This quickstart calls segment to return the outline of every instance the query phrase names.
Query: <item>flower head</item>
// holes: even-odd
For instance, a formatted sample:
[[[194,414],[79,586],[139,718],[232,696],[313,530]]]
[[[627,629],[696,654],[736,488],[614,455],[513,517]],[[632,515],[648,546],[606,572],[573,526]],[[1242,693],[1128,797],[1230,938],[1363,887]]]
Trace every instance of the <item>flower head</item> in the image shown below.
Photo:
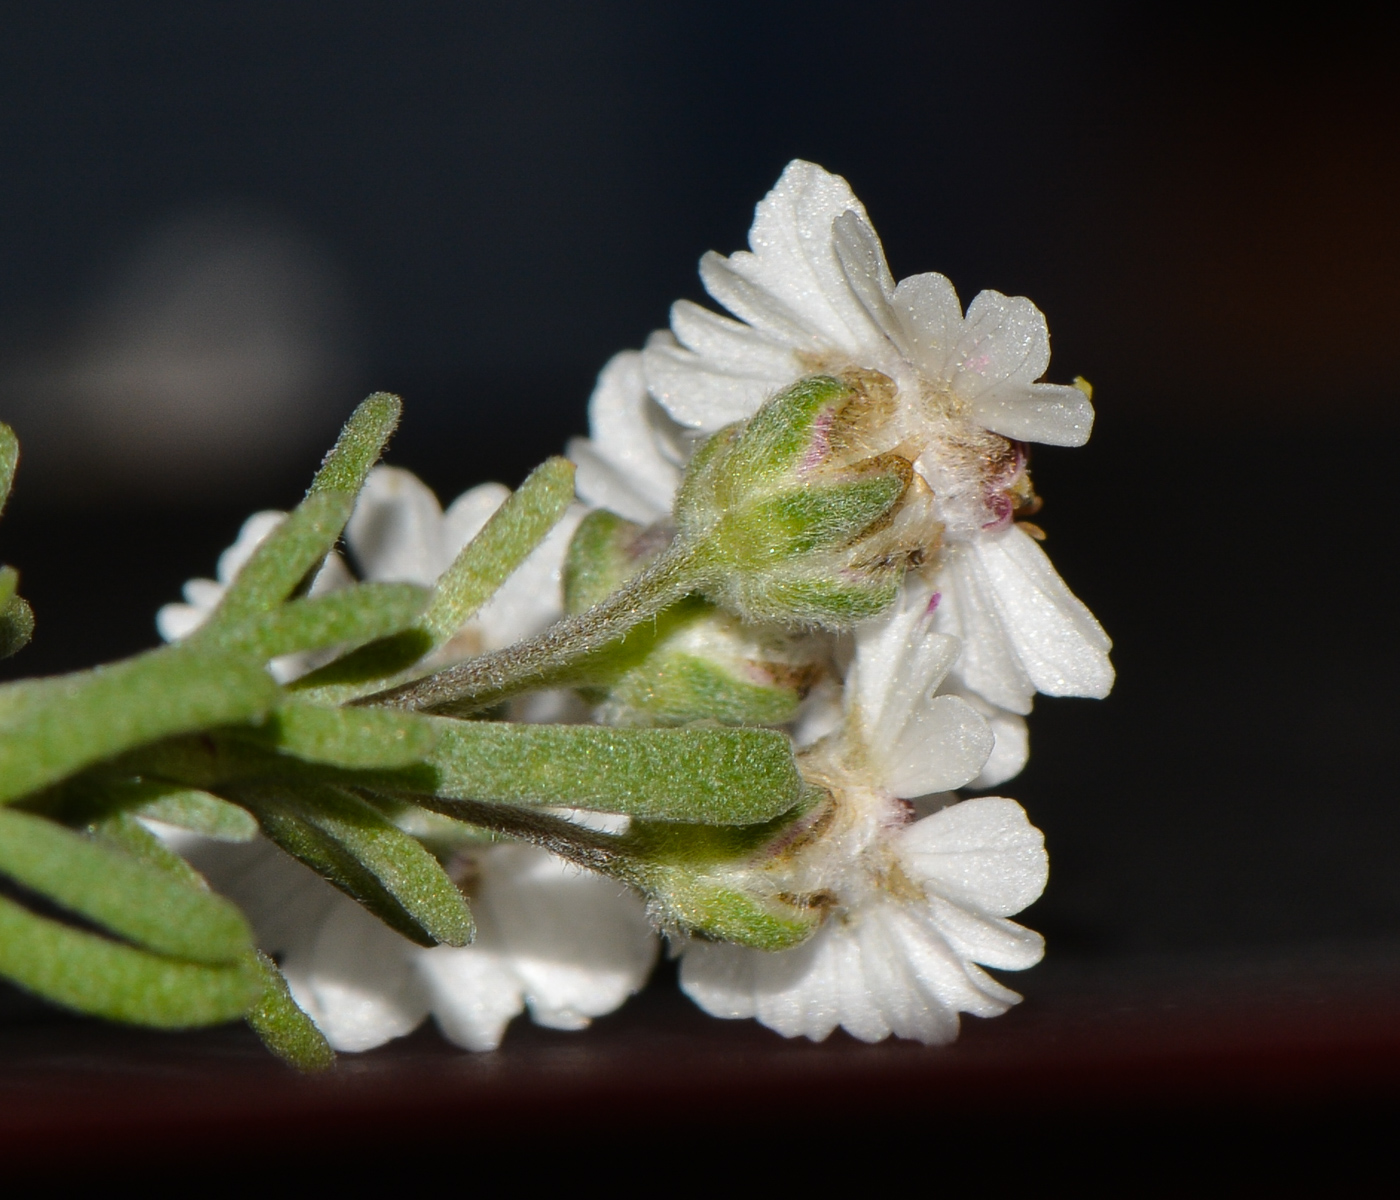
[[[895,1034],[930,1042],[947,1041],[956,1034],[958,1011],[994,1016],[1019,999],[975,964],[1020,970],[1040,959],[1040,937],[1004,919],[1037,897],[1046,880],[1043,841],[1014,802],[994,797],[965,801],[916,820],[913,799],[964,785],[981,773],[993,747],[993,732],[965,700],[936,692],[958,651],[956,640],[928,630],[932,615],[907,588],[895,610],[857,630],[855,660],[846,679],[844,721],[839,728],[803,753],[803,775],[830,797],[797,830],[752,863],[753,884],[825,910],[825,921],[807,943],[775,952],[701,941],[689,943],[682,966],[682,986],[705,1010],[722,1017],[752,1016],[785,1034],[823,1038],[839,1025],[866,1041]]]

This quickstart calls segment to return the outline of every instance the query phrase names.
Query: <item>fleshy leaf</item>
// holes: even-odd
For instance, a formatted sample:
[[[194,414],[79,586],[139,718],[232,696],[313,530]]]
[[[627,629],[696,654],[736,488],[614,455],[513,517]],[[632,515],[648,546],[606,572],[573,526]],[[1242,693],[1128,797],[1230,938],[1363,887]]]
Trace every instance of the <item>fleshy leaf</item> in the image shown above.
[[[268,675],[257,665],[177,644],[112,665],[51,679],[19,682],[0,689],[0,803],[12,800],[126,750],[176,734],[247,722],[262,716],[277,698],[277,687]]]
[[[26,888],[120,936],[159,953],[196,962],[223,963],[235,961],[252,947],[250,930],[236,907],[211,892],[192,888],[164,872],[38,816],[0,808],[0,871]]]
[[[248,800],[268,836],[360,902],[395,929],[421,944],[465,945],[472,939],[474,927],[465,899],[437,861],[423,846],[388,820],[379,810],[348,792],[329,786],[305,786],[297,788],[262,788]]]
[[[349,768],[396,768],[424,761],[439,741],[443,731],[441,723],[406,711],[365,708],[328,708],[307,704],[286,704],[274,713],[265,730],[277,749],[307,761]]]
[[[516,804],[577,807],[667,820],[721,824],[745,824],[766,820],[794,806],[802,791],[787,735],[760,729],[613,729],[582,725],[558,726],[438,720],[445,733],[429,760],[439,771],[438,795]]]
[[[430,596],[426,590],[407,583],[367,583],[321,596],[297,599],[278,606],[221,639],[221,648],[252,655],[262,661],[291,653],[342,644],[360,645],[396,634],[411,627],[424,611]]]
[[[134,1024],[174,1029],[218,1024],[242,1016],[262,993],[262,981],[249,968],[246,957],[232,965],[205,965],[163,957],[41,917],[9,899],[0,897],[0,975],[46,999],[87,1014]]]
[[[450,639],[519,566],[563,516],[574,496],[574,465],[567,460],[555,456],[539,466],[499,508],[439,579],[422,626],[438,644]]]
[[[358,495],[369,472],[378,460],[399,422],[402,412],[402,401],[391,393],[375,392],[360,403],[343,428],[335,444],[327,454],[307,494],[332,493]]]
[[[256,966],[264,983],[262,997],[246,1015],[246,1020],[270,1051],[292,1066],[305,1073],[326,1070],[334,1064],[336,1056],[329,1044],[311,1019],[296,1003],[279,968],[268,956],[259,951],[255,955]]]
[[[208,792],[195,789],[149,785],[156,796],[137,809],[139,815],[218,840],[230,842],[246,842],[255,837],[258,829],[256,819],[244,809]]]

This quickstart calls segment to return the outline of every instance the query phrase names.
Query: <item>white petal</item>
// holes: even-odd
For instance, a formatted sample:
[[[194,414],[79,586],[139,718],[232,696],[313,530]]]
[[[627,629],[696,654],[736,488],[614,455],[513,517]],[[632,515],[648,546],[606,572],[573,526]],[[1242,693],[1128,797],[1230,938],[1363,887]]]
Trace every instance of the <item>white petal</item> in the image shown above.
[[[286,517],[285,513],[271,510],[254,513],[244,523],[235,542],[222,553],[218,561],[216,573],[219,582],[226,585],[232,581],[262,542]]]
[[[411,1032],[422,1022],[429,1010],[429,999],[410,961],[417,948],[347,898],[338,897],[309,949],[295,948],[289,951],[282,968],[292,994],[337,1050],[364,1051]]]
[[[997,982],[960,953],[949,940],[940,926],[933,908],[918,910],[901,905],[899,928],[905,956],[921,987],[937,1007],[951,1019],[955,1013],[965,1012],[982,1017],[993,1017],[1001,1014],[1021,999],[1018,994]],[[956,1031],[956,1019],[948,1021],[952,1027],[941,1040],[950,1040]]]
[[[991,916],[1011,916],[1034,901],[1043,890],[1048,877],[1048,861],[1041,832],[1030,824],[1022,807],[1013,801],[998,797],[982,797],[952,805],[903,828],[896,837],[896,849],[910,877],[929,890],[958,905]]]
[[[486,912],[490,938],[510,960],[537,1023],[571,1030],[587,1024],[589,1019],[612,1011],[643,986],[656,958],[658,943],[640,898],[617,882],[586,872],[543,851],[522,845],[497,848],[484,858],[478,908]]]
[[[1089,440],[1095,414],[1088,398],[1079,388],[1061,385],[1008,383],[988,389],[972,402],[973,418],[985,428],[1006,437],[1022,441],[1073,447],[1081,446]]]
[[[833,245],[849,286],[859,300],[871,320],[901,353],[908,356],[903,327],[891,302],[895,292],[895,285],[877,235],[867,222],[853,211],[848,210],[837,217],[833,225]]]
[[[662,451],[661,441],[655,434],[653,415],[654,404],[648,393],[641,352],[629,351],[615,355],[601,371],[588,406],[592,449],[600,460],[612,467],[634,492],[647,501],[651,521],[669,511],[670,503],[680,479],[680,472]],[[580,487],[580,496],[588,498]]]
[[[880,764],[883,786],[896,797],[909,798],[964,786],[981,771],[992,750],[993,735],[985,720],[964,701],[955,696],[943,695],[915,708],[887,752],[888,756]]]
[[[643,351],[647,382],[652,394],[671,416],[681,424],[711,432],[735,421],[747,418],[784,382],[742,374],[733,374],[711,368],[707,361],[682,348],[661,345]]]
[[[979,789],[995,787],[1019,774],[1024,768],[1029,756],[1028,728],[1025,718],[990,705],[969,692],[964,697],[982,714],[993,734],[994,745],[991,753],[981,772],[968,786]]]
[[[1001,969],[1014,970],[1026,969],[1041,961],[1044,955],[1044,940],[1039,934],[1005,918],[988,916],[964,908],[936,895],[929,895],[930,912],[942,935],[960,958]]]
[[[500,483],[491,482],[476,486],[458,496],[443,515],[443,548],[445,556],[452,560],[476,536],[509,496],[511,491]]]
[[[1030,712],[1035,686],[1015,650],[1003,624],[1002,616],[978,556],[970,545],[952,546],[936,579],[940,598],[932,625],[936,631],[961,638],[962,649],[950,676],[1000,709],[1022,714]]]
[[[224,584],[204,578],[195,578],[187,581],[183,586],[182,592],[187,602],[197,608],[203,610],[206,615],[221,601],[226,588]]]
[[[990,389],[1006,383],[1029,385],[1039,378],[1048,367],[1050,355],[1048,329],[1043,313],[1024,297],[1011,297],[989,290],[979,294],[969,306],[962,333],[950,362],[953,390],[965,400],[973,401]]]
[[[961,333],[963,322],[961,304],[951,282],[941,274],[926,273],[905,278],[896,286],[892,304],[902,327],[905,352],[929,379],[939,382],[949,382],[949,361]]]
[[[721,316],[691,302],[683,300],[675,303],[671,310],[671,327],[679,344],[706,361],[707,365],[737,375],[771,380],[777,385],[792,379],[799,369],[790,346],[770,339],[749,325]]]
[[[442,510],[434,493],[410,471],[380,465],[371,470],[346,528],[346,540],[364,577],[370,580],[404,582],[431,586],[451,560],[444,544]]]
[[[785,170],[774,187],[758,205],[748,239],[752,253],[737,252],[729,260],[733,270],[779,299],[789,311],[799,315],[803,326],[820,334],[824,343],[852,355],[878,348],[884,337],[851,288],[833,245],[833,225],[837,217],[852,209],[863,220],[866,214],[845,180],[811,163],[795,159]]]
[[[464,948],[440,946],[422,953],[417,960],[417,969],[428,991],[433,1016],[444,1036],[459,1047],[478,1052],[494,1050],[499,1046],[508,1023],[525,1008],[524,988],[508,961],[499,953],[475,944]]]
[[[830,348],[819,332],[809,327],[803,318],[763,287],[750,281],[747,276],[736,271],[730,259],[711,251],[705,253],[700,260],[699,273],[706,291],[721,305],[776,343],[789,346],[796,350],[818,354]]]
[[[911,574],[893,607],[882,615],[858,626],[855,632],[855,657],[847,681],[847,691],[861,722],[862,733],[870,746],[893,738],[916,704],[921,703],[938,685],[960,653],[958,639],[931,632],[930,586]]]
[[[641,524],[650,524],[665,515],[670,507],[660,508],[635,485],[634,479],[602,458],[589,439],[575,437],[567,443],[566,454],[576,467],[575,486],[578,497],[590,506],[605,509]]]
[[[189,604],[172,603],[162,606],[158,611],[156,617],[157,631],[165,642],[176,642],[187,636],[200,626],[207,618],[212,608],[203,606]]]
[[[1001,532],[976,539],[971,548],[1009,642],[1037,690],[1048,695],[1071,695],[1102,698],[1110,692],[1115,675],[1107,654],[1112,643],[1088,609],[1069,591],[1038,544],[1020,528],[1014,525]]]

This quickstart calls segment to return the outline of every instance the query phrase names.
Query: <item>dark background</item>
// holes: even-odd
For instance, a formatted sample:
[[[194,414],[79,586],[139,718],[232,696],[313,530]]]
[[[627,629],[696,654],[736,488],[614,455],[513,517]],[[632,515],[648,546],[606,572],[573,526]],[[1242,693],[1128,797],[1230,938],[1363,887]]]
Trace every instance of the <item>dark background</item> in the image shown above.
[[[7,674],[70,670],[152,644],[154,610],[212,564],[249,510],[293,504],[339,421],[367,390],[403,393],[408,419],[391,455],[450,497],[487,477],[511,483],[583,426],[592,377],[614,351],[639,344],[679,295],[699,299],[698,254],[742,247],[754,205],[792,156],[844,173],[871,212],[897,276],[939,269],[968,301],[983,286],[1030,296],[1050,317],[1053,380],[1092,379],[1100,421],[1086,450],[1035,452],[1053,560],[1115,638],[1119,684],[1107,702],[1041,700],[1032,722],[1032,765],[1007,787],[1047,833],[1054,867],[1048,893],[1027,916],[1062,957],[1370,943],[1400,935],[1400,813],[1393,781],[1396,651],[1391,503],[1400,291],[1394,29],[1367,9],[1304,18],[1150,6],[1028,3],[708,4],[0,4],[0,416],[17,426],[27,453],[0,540],[38,614],[38,637]]]

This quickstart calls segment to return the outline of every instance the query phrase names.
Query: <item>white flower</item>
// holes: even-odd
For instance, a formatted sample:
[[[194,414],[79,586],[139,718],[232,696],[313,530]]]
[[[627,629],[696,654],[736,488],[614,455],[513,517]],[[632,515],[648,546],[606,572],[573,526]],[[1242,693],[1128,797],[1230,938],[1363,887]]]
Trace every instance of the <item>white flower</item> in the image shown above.
[[[957,640],[929,631],[932,615],[916,589],[906,588],[893,612],[857,628],[854,661],[845,682],[843,727],[803,753],[804,775],[829,790],[833,804],[813,822],[810,835],[754,869],[783,894],[815,897],[829,909],[824,925],[802,946],[777,952],[695,941],[683,953],[681,986],[706,1011],[721,1017],[754,1017],[785,1035],[824,1039],[838,1024],[862,1040],[877,1041],[892,1033],[935,1044],[956,1036],[959,1011],[995,1016],[1020,999],[975,964],[1018,970],[1038,962],[1044,947],[1039,935],[1005,920],[1040,895],[1047,870],[1042,840],[1013,801],[997,798],[970,799],[913,822],[914,799],[965,785],[984,771],[995,740],[986,723],[962,698],[935,694],[959,650]]]
[[[221,601],[227,589],[258,547],[287,518],[284,512],[269,510],[253,514],[244,523],[234,543],[223,551],[216,566],[216,579],[197,578],[187,581],[182,590],[186,602],[163,605],[156,615],[157,630],[166,642],[181,641],[203,625]],[[321,595],[347,586],[354,581],[340,556],[331,552],[309,589],[309,595]],[[279,682],[286,683],[325,661],[325,653],[291,654],[274,660],[270,664],[271,673]]]
[[[957,671],[959,685],[1012,714],[1028,712],[1033,693],[1103,697],[1112,688],[1111,643],[1087,609],[1070,593],[1038,547],[1011,522],[1017,505],[1031,497],[1018,440],[1081,446],[1089,436],[1093,416],[1089,398],[1080,388],[1036,382],[1049,364],[1049,340],[1044,316],[1029,300],[986,290],[963,312],[949,280],[931,272],[895,283],[863,208],[844,180],[810,163],[794,161],[757,209],[748,251],[725,257],[710,252],[701,260],[701,277],[711,295],[740,319],[729,319],[682,300],[672,308],[672,337],[655,337],[643,353],[643,371],[651,393],[678,423],[704,433],[749,416],[775,391],[814,371],[878,370],[896,384],[897,403],[883,440],[910,457],[934,493],[947,548],[938,590],[953,597],[971,668]],[[611,427],[595,426],[594,449],[607,460]],[[938,627],[953,631],[951,614]]]
[[[667,517],[694,441],[648,395],[640,351],[624,351],[614,356],[603,368],[589,402],[590,438],[573,438],[566,449],[569,457],[576,465],[576,491],[583,501],[645,525]]]
[[[643,986],[656,957],[657,943],[640,900],[619,884],[581,870],[533,846],[485,845],[453,863],[458,870],[467,869],[477,936],[471,946],[423,949],[397,934],[310,871],[263,840],[236,846],[161,828],[162,834],[251,918],[260,946],[279,957],[292,994],[338,1051],[364,1051],[415,1030],[430,1013],[448,1039],[472,1051],[498,1047],[509,1021],[527,1008],[537,1024],[573,1031],[614,1010]]]

